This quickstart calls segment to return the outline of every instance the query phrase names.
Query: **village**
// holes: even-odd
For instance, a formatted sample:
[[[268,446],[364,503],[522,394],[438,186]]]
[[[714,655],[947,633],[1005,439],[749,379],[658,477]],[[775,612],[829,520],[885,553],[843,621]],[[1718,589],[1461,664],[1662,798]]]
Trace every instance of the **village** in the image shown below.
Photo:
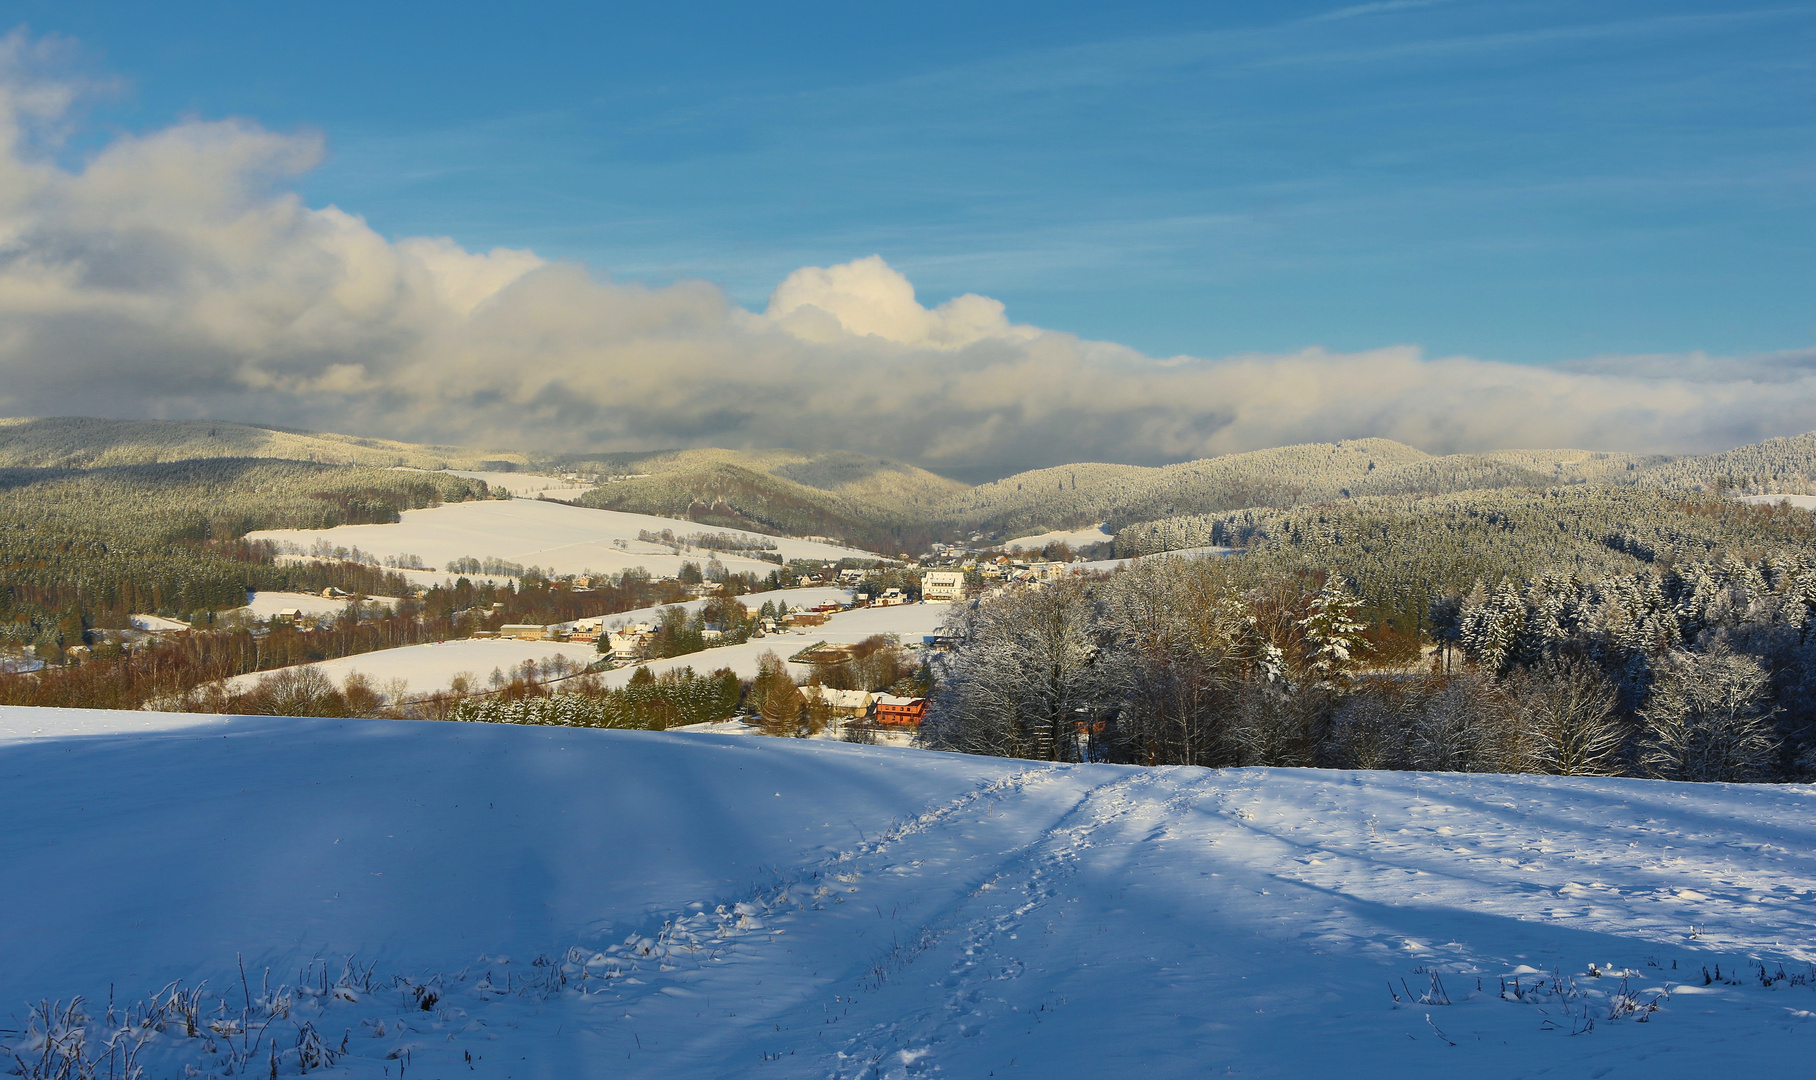
[[[611,611],[554,622],[509,621],[510,597],[530,584],[570,596],[582,605],[611,582],[588,572],[541,578],[539,569],[468,557],[450,559],[446,578],[434,584],[416,556],[384,556],[386,568],[415,564],[401,596],[366,594],[328,585],[316,592],[249,592],[245,606],[192,621],[150,614],[133,615],[128,628],[95,633],[92,644],[72,645],[51,661],[28,652],[7,658],[9,672],[25,674],[54,665],[82,664],[96,652],[136,652],[184,639],[199,630],[245,632],[256,642],[279,631],[306,642],[418,609],[432,591],[492,570],[507,571],[486,582],[502,599],[455,610],[449,637],[301,662],[337,683],[352,679],[386,688],[390,709],[407,711],[409,701],[452,694],[483,698],[525,681],[557,694],[569,680],[591,675],[614,687],[686,667],[730,669],[743,678],[756,677],[764,653],[780,654],[825,737],[910,744],[929,705],[923,687],[854,688],[826,685],[825,673],[848,661],[864,641],[885,642],[920,669],[928,651],[949,647],[940,630],[953,605],[977,602],[1008,589],[1044,586],[1087,565],[997,548],[969,549],[941,544],[919,560],[794,560],[772,574],[770,590],[742,592],[739,578],[684,562],[678,572],[648,580],[679,600],[633,611]],[[342,560],[367,565],[381,561],[364,551],[332,551],[293,557],[329,567]],[[242,694],[290,669],[252,671],[223,681],[223,691]],[[726,728],[751,727],[753,715],[719,720]]]

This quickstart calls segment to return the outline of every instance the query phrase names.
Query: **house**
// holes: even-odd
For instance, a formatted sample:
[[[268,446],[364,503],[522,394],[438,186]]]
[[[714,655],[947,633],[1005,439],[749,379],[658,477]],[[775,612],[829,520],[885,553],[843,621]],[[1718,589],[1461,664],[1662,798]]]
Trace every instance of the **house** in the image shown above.
[[[540,624],[505,624],[499,628],[499,634],[503,638],[532,641],[545,640],[548,636],[548,628]]]
[[[283,621],[294,623],[299,622],[304,616],[303,611],[299,608],[287,608],[278,611],[275,617]]]
[[[613,659],[630,660],[642,659],[646,655],[650,634],[628,629],[621,632],[611,632],[608,636],[608,644]]]
[[[784,620],[788,625],[797,626],[819,626],[828,621],[828,616],[819,613],[802,611],[796,611],[789,614]]]
[[[879,693],[874,699],[872,716],[879,726],[886,729],[918,729],[928,708],[928,700],[921,697],[905,697]]]
[[[863,717],[867,714],[875,696],[862,690],[838,690],[810,684],[800,688],[810,707],[823,705],[836,715],[849,718]]]
[[[964,600],[966,595],[965,576],[963,571],[930,571],[923,575],[921,581],[921,591],[923,599],[929,601],[943,601]]]

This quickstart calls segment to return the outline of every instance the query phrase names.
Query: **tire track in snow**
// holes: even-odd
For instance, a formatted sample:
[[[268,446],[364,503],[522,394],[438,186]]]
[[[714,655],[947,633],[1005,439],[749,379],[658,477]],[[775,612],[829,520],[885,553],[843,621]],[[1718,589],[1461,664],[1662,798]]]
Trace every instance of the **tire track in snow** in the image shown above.
[[[1033,914],[1059,897],[1063,880],[1074,873],[1080,855],[1092,847],[1094,835],[1140,809],[1170,811],[1187,793],[1160,805],[1138,793],[1170,779],[1158,770],[1141,770],[1085,790],[1062,816],[1028,843],[1005,854],[987,880],[917,928],[912,951],[874,963],[864,990],[874,994],[887,990],[911,966],[952,939],[944,974],[932,984],[941,990],[937,1001],[913,1009],[900,1018],[876,1023],[828,1055],[825,1075],[836,1080],[909,1077],[938,1071],[941,1047],[953,1038],[970,1038],[1017,1009],[999,985],[1017,980],[1026,969],[1020,935]],[[1038,1012],[1046,1012],[1049,1003],[1041,1001]]]

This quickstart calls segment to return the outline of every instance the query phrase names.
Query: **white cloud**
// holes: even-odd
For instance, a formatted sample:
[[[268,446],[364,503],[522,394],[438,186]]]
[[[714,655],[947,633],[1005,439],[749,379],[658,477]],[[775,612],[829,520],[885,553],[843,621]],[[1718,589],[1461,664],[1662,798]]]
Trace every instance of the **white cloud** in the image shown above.
[[[1028,340],[1040,333],[1035,327],[1010,325],[1002,302],[974,294],[961,295],[930,310],[919,304],[910,281],[876,254],[832,267],[805,267],[792,272],[771,295],[766,316],[804,341],[831,343],[844,334],[872,337],[903,345],[947,349],[959,348],[989,339]]]
[[[210,416],[462,444],[592,449],[718,445],[857,449],[978,476],[1073,460],[1157,462],[1305,441],[1381,434],[1438,452],[1536,445],[1648,450],[1704,450],[1806,429],[1816,414],[1816,353],[1729,360],[1702,356],[1602,358],[1552,369],[1422,355],[1410,346],[1339,355],[1314,348],[1290,355],[1152,359],[1123,347],[1009,322],[1001,302],[971,294],[923,307],[906,277],[877,256],[790,273],[760,315],[742,310],[704,281],[656,289],[598,281],[579,266],[549,263],[526,251],[467,252],[447,238],[384,239],[353,213],[304,205],[287,186],[321,157],[319,136],[275,133],[248,122],[193,122],[115,140],[76,170],[36,152],[33,131],[58,127],[78,94],[31,74],[42,50],[19,34],[0,40],[0,415]]]

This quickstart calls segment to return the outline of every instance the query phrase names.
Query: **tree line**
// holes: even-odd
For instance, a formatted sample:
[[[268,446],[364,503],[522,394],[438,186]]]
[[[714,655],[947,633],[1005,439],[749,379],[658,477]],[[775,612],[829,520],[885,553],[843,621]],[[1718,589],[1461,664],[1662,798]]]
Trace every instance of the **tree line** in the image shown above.
[[[1280,571],[1259,562],[1173,558],[1144,559],[1112,574],[1004,593],[975,605],[947,629],[959,642],[933,664],[934,696],[921,740],[933,748],[1057,761],[1103,760],[1153,765],[1294,766],[1628,775],[1730,781],[1806,779],[1816,770],[1816,556],[1690,562],[1588,578],[1558,572],[1472,585],[1464,595],[1435,598],[1429,616],[1439,646],[1429,657],[1384,668],[1368,636],[1364,600],[1337,574]]]
[[[84,628],[125,627],[127,614],[142,612],[182,616],[239,606],[248,590],[290,590],[322,581],[321,571],[308,566],[276,566],[267,547],[243,542],[247,532],[265,528],[318,528],[398,520],[402,510],[487,496],[485,483],[445,474],[264,459],[211,458],[171,463],[82,469],[0,469],[0,644],[24,645],[61,635],[67,645],[72,621]]]
[[[360,563],[314,564],[285,568],[293,582],[317,588],[331,583],[360,595],[399,596],[394,606],[365,605],[309,628],[278,620],[250,621],[205,613],[189,632],[160,637],[147,647],[131,650],[98,642],[90,659],[29,673],[0,676],[0,704],[135,709],[154,702],[177,701],[208,685],[238,676],[403,646],[468,637],[475,631],[512,623],[552,624],[600,614],[674,603],[685,598],[685,590],[676,582],[655,580],[634,567],[582,594],[541,579],[477,584],[465,578],[431,588],[418,598],[399,576]],[[81,642],[82,620],[72,613],[57,632],[54,641]],[[245,601],[243,587],[234,602]]]

